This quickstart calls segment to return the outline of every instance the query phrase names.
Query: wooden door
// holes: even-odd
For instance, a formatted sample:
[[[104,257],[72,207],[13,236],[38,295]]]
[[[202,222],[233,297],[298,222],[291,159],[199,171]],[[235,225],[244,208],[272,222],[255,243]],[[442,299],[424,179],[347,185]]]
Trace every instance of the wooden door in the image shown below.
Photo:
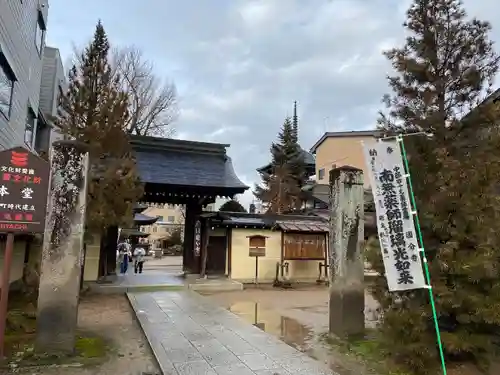
[[[209,236],[209,242],[207,248],[207,259],[206,270],[207,274],[225,275],[226,265],[226,254],[227,240],[226,236]]]

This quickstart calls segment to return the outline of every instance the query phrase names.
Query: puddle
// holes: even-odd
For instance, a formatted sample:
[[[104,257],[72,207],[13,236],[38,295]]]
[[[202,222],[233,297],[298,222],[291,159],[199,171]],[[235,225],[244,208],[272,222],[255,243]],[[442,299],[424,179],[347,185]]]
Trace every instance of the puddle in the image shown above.
[[[307,326],[292,318],[281,315],[276,311],[264,308],[255,302],[244,301],[233,304],[227,309],[245,320],[249,323],[270,334],[274,335],[287,344],[315,359],[327,363],[332,370],[340,375],[363,375],[359,368],[353,369],[349,369],[340,363],[340,359],[330,351],[328,347],[320,340],[319,335],[323,332],[317,332],[311,327]]]
[[[241,317],[251,324],[266,332],[278,337],[286,343],[302,351],[306,350],[315,336],[311,328],[305,326],[291,318],[277,314],[275,311],[262,308],[258,303],[250,302],[239,302],[229,307],[228,310]]]

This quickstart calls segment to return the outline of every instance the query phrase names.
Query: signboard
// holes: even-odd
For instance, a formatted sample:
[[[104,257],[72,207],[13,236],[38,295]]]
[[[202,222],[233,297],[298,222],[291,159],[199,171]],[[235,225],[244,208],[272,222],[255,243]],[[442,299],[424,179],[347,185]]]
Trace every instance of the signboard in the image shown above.
[[[249,247],[249,256],[252,257],[261,257],[266,256],[266,248],[251,247],[250,249]]]
[[[194,243],[194,255],[196,256],[200,256],[201,246],[201,223],[198,219],[195,224]]]
[[[364,144],[365,157],[369,172],[376,210],[377,218],[378,233],[389,291],[399,291],[417,289],[426,287],[418,244],[408,190],[408,183],[403,164],[401,150],[397,140],[391,141],[381,141]]]
[[[22,147],[19,147],[0,152],[0,232],[21,233],[43,233],[45,225],[50,169],[49,163]]]
[[[259,235],[256,235],[252,236],[248,236],[249,242],[249,256],[252,257],[259,257],[266,256],[266,237],[264,236]]]
[[[304,233],[286,233],[284,236],[284,260],[325,260],[326,256],[326,234]]]

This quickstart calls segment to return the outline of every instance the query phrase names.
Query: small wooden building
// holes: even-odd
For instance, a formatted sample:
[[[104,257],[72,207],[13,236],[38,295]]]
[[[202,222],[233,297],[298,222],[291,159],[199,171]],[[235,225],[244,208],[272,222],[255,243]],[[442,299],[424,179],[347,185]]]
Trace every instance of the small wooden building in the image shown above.
[[[317,280],[319,275],[319,265],[327,263],[328,253],[328,222],[320,217],[289,215],[268,215],[240,213],[224,213],[213,221],[214,216],[207,216],[205,225],[208,226],[207,265],[206,270],[208,275],[224,275],[238,281],[247,283],[255,281],[257,266],[258,282],[273,282],[276,277],[277,264],[280,271],[292,281],[303,282],[313,282]],[[261,254],[256,260],[255,253]]]

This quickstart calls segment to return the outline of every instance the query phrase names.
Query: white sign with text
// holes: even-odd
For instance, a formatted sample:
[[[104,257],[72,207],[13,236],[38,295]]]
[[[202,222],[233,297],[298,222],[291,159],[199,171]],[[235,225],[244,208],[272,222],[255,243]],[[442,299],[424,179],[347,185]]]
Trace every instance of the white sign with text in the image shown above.
[[[386,141],[378,141],[364,144],[364,152],[369,174],[376,209],[378,233],[389,291],[399,291],[426,288],[419,248],[408,190],[408,182],[398,141],[395,139]]]

